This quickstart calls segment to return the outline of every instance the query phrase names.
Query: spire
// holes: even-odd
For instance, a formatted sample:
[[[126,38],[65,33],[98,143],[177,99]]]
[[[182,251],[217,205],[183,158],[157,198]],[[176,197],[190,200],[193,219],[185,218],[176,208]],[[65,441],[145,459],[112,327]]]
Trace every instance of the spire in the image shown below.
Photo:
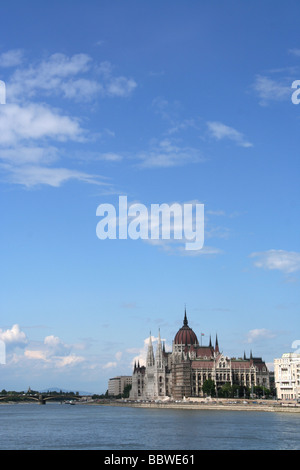
[[[212,347],[211,336],[210,334],[209,347],[211,348]]]
[[[216,335],[215,350],[217,352],[219,352],[219,348],[217,335]]]
[[[152,342],[151,335],[151,331],[150,334],[148,347],[147,356],[147,361],[146,363],[147,367],[150,367],[154,365],[154,355]]]
[[[160,330],[159,329],[158,335],[158,339],[156,353],[156,364],[157,368],[162,368],[163,363],[162,359],[162,347],[160,334]]]
[[[183,324],[184,326],[188,326],[188,322],[186,312],[186,306],[185,308],[185,312]]]

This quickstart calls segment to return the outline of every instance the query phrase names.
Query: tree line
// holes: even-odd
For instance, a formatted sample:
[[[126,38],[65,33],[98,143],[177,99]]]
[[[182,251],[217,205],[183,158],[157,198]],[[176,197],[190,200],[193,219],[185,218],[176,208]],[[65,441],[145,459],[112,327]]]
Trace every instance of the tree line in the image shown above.
[[[222,398],[248,398],[246,399],[255,398],[273,398],[275,395],[275,390],[266,388],[262,386],[256,386],[250,387],[227,383],[218,388],[217,388],[215,383],[212,379],[208,379],[203,383],[202,390],[206,396]]]

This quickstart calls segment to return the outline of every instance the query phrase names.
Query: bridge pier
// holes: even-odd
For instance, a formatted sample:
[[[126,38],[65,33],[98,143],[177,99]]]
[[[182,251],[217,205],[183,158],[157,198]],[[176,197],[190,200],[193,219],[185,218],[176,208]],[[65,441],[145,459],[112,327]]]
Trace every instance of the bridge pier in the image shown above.
[[[46,400],[44,399],[43,395],[39,395],[38,402],[39,405],[44,405],[46,404]]]

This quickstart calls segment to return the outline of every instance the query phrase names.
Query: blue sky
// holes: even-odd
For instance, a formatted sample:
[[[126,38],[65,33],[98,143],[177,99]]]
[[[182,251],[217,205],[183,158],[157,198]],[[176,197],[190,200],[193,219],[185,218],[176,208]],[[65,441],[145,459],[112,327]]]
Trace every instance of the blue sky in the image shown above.
[[[0,79],[6,84],[6,104],[0,104],[1,291],[0,300],[0,339],[6,344],[6,363],[1,365],[1,389],[42,389],[53,386],[104,393],[110,376],[131,374],[133,361],[142,357],[150,330],[155,340],[159,329],[169,351],[176,332],[182,324],[185,303],[190,325],[205,344],[217,334],[221,350],[228,356],[240,356],[251,351],[272,366],[274,358],[293,350],[292,343],[300,338],[299,326],[299,182],[300,108],[291,101],[293,81],[300,78],[299,2],[256,1],[106,1],[11,1],[1,6],[0,59]],[[202,251],[187,253],[180,244],[161,240],[157,243],[140,240],[99,240],[96,235],[96,208],[105,202],[117,207],[120,194],[145,205],[195,201],[205,205],[205,241]]]

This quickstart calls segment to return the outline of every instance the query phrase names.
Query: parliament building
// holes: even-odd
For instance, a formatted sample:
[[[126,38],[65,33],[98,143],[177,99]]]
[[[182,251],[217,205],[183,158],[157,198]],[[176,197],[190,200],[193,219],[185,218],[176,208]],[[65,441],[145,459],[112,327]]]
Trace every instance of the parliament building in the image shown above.
[[[251,352],[249,359],[244,353],[244,358],[230,358],[220,351],[217,336],[213,347],[211,340],[207,346],[200,345],[194,331],[189,326],[185,310],[183,325],[175,335],[172,346],[172,352],[166,352],[159,333],[155,355],[150,334],[145,367],[135,363],[132,378],[132,388],[130,394],[130,400],[161,400],[166,399],[179,400],[189,397],[204,397],[202,387],[205,381],[211,379],[215,384],[217,392],[224,384],[237,385],[243,387],[261,386],[267,389],[270,385],[268,368],[262,358],[253,357]]]

